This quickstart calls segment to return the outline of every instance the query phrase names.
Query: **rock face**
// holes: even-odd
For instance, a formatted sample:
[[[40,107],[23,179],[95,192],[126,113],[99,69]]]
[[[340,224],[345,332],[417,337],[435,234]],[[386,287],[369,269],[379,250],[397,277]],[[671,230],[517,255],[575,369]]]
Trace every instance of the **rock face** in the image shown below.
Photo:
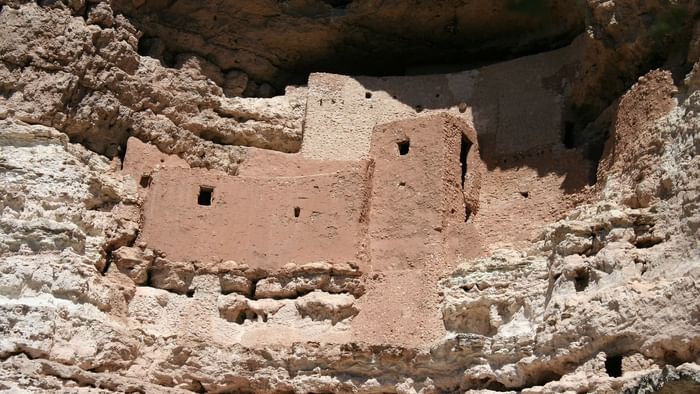
[[[367,73],[402,74],[407,63],[426,64],[464,63],[472,62],[475,55],[486,53],[492,58],[503,58],[561,45],[584,30],[585,10],[574,0],[559,1],[539,0],[533,2],[518,0],[498,0],[487,3],[448,0],[437,2],[381,2],[377,1],[319,0],[303,1],[294,0],[278,2],[246,2],[226,1],[217,3],[190,1],[169,2],[163,1],[115,1],[112,8],[128,17],[147,39],[141,47],[143,53],[160,57],[167,62],[175,62],[177,53],[194,51],[227,72],[241,70],[259,82],[257,91],[263,90],[264,82],[280,84],[291,78],[305,77],[308,71],[322,71],[363,74]],[[372,36],[371,45],[366,39]]]
[[[240,148],[230,145],[250,145],[290,152],[298,150],[300,146],[303,105],[297,93],[262,102],[258,99],[226,98],[220,86],[207,77],[209,64],[203,59],[193,56],[183,59],[177,71],[163,68],[157,60],[140,57],[137,52],[139,34],[123,16],[113,17],[108,5],[104,3],[110,17],[108,24],[100,19],[73,17],[68,9],[47,9],[30,4],[18,8],[4,7],[2,14],[2,62],[3,100],[9,114],[21,121],[49,126],[65,132],[73,140],[109,157],[123,155],[127,137],[131,135],[153,142],[167,153],[178,154],[193,165],[220,168],[232,173],[244,154]]]
[[[688,393],[700,390],[700,25],[693,25],[696,1],[535,1],[459,2],[287,1],[282,2],[0,1],[0,389],[15,392],[357,392]],[[366,77],[318,73],[299,81],[312,71],[403,73],[407,70],[439,74]],[[433,54],[431,63],[470,62],[469,71],[421,68],[424,55]],[[531,55],[495,64],[488,63],[526,53]]]

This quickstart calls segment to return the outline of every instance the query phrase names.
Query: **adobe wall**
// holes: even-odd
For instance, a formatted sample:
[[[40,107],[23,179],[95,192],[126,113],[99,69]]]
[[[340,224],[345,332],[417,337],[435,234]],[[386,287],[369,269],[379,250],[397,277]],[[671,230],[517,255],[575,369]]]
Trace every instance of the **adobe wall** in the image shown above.
[[[493,156],[508,155],[545,145],[560,144],[562,127],[562,93],[571,67],[566,67],[579,61],[582,53],[580,43],[577,41],[569,47],[459,73],[432,75],[382,77],[356,77],[319,73],[310,75],[306,115],[301,153],[307,158],[333,160],[357,160],[368,156],[374,127],[381,124],[438,112],[447,112],[464,120],[477,131],[483,154]]]
[[[449,114],[439,114],[430,116],[394,122],[378,126],[373,131],[370,155],[375,164],[372,188],[369,235],[371,240],[372,269],[381,271],[420,268],[431,258],[445,259],[454,254],[448,251],[448,238],[462,233],[472,209],[473,200],[477,202],[481,169],[475,133],[464,121]],[[462,181],[462,168],[464,164],[466,172],[464,185]],[[463,145],[466,150],[461,158]]]
[[[171,167],[188,168],[190,167],[187,162],[175,155],[170,155],[162,152],[154,145],[142,141],[134,137],[130,137],[127,141],[126,153],[122,165],[122,170],[131,175],[138,181],[141,176],[150,174],[156,167]]]
[[[124,170],[138,173],[155,168],[151,185],[140,190],[145,197],[143,229],[139,241],[165,252],[170,261],[197,260],[206,264],[219,260],[234,260],[274,272],[288,263],[302,264],[317,261],[357,263],[367,289],[352,305],[358,311],[342,338],[371,343],[423,344],[448,334],[440,312],[441,295],[435,291],[438,282],[459,263],[484,255],[492,248],[528,241],[534,231],[580,202],[581,183],[586,184],[588,164],[577,150],[564,150],[556,123],[560,121],[559,108],[547,108],[551,113],[542,119],[551,132],[527,142],[536,147],[526,152],[510,152],[510,138],[529,138],[526,133],[517,135],[501,132],[517,126],[518,122],[503,122],[512,115],[499,113],[497,107],[417,111],[393,123],[384,120],[402,116],[400,111],[385,113],[368,123],[364,122],[373,112],[348,114],[359,133],[372,124],[366,143],[339,112],[328,112],[324,121],[336,129],[323,130],[327,135],[343,136],[329,145],[327,157],[307,155],[316,142],[313,126],[303,140],[307,149],[296,155],[249,148],[237,176],[200,169],[170,168],[179,162],[152,152],[153,146],[134,144],[137,148],[127,150]],[[278,328],[267,324],[265,330],[252,330],[246,340],[258,343],[272,343],[279,340]],[[312,332],[304,322],[303,330],[289,332],[285,339],[328,340],[330,331]],[[214,186],[212,206],[204,207],[196,204],[199,185]],[[466,158],[466,174],[462,188],[462,135],[472,145]],[[400,156],[396,142],[411,138],[408,154]],[[491,145],[491,157],[482,156],[482,142]],[[489,112],[499,122],[476,121]],[[327,75],[330,79],[353,81],[350,77]],[[393,92],[376,92],[368,98],[363,101]],[[523,108],[515,108],[515,117],[522,115]],[[357,157],[366,157],[371,161],[358,161]],[[335,133],[349,129],[348,135]],[[293,216],[298,205],[300,216]]]
[[[334,173],[294,177],[255,177],[235,176],[199,169],[163,168],[154,174],[145,203],[143,231],[139,238],[151,247],[164,251],[170,260],[213,262],[220,259],[233,260],[259,268],[276,269],[290,262],[300,264],[317,261],[340,262],[354,262],[362,267],[366,259],[365,254],[366,214],[370,171],[368,163],[363,161]],[[211,206],[197,205],[201,185],[213,188]]]
[[[591,191],[586,188],[590,178],[591,165],[578,150],[568,150],[555,146],[534,150],[515,157],[509,157],[505,163],[501,160],[498,165],[484,173],[481,183],[479,209],[471,222],[478,233],[478,237],[483,245],[501,245],[505,243],[528,242],[545,225],[562,216],[571,209],[585,200]]]
[[[454,74],[389,77],[354,77],[326,74],[311,74],[302,148],[300,154],[287,154],[248,147],[246,160],[240,164],[238,178],[200,169],[168,169],[182,166],[178,159],[152,151],[153,147],[130,140],[123,168],[137,177],[156,168],[144,208],[145,225],[141,237],[149,246],[164,250],[173,260],[199,260],[232,259],[271,270],[289,262],[304,263],[317,260],[371,262],[365,267],[380,271],[412,269],[433,257],[451,261],[475,254],[494,242],[525,239],[532,229],[577,202],[569,195],[586,183],[586,164],[578,152],[564,150],[561,141],[562,113],[560,94],[566,80],[566,65],[576,61],[578,52],[576,44],[559,50]],[[200,185],[214,186],[214,204],[209,207],[198,206],[196,195]],[[460,155],[462,135],[469,141],[468,173],[462,188]],[[411,146],[409,155],[397,155],[397,140],[410,137]],[[302,210],[299,218],[292,217],[295,205]],[[372,159],[375,166],[373,174],[371,168],[365,159]],[[367,184],[374,175],[371,190]]]
[[[301,176],[316,174],[331,173],[343,170],[357,163],[354,161],[324,160],[315,160],[306,158],[299,154],[292,154],[256,148],[249,148],[247,154],[246,160],[239,164],[238,171],[238,175],[245,176],[280,177]]]

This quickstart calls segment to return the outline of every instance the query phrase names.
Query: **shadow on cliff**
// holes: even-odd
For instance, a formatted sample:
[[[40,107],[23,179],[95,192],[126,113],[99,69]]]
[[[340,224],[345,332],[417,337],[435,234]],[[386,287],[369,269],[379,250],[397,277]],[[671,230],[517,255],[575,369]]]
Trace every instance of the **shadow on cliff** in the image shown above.
[[[605,139],[607,129],[597,131],[595,141],[578,141],[574,144],[572,134],[581,135],[585,127],[574,122],[565,121],[565,106],[552,98],[561,92],[553,92],[551,97],[533,97],[532,91],[525,89],[519,92],[505,91],[494,85],[511,83],[506,79],[483,82],[477,80],[478,71],[465,71],[452,74],[435,74],[410,77],[358,77],[357,79],[371,97],[372,92],[384,92],[403,105],[413,108],[417,116],[432,113],[439,109],[467,119],[471,118],[477,135],[481,156],[489,171],[500,170],[511,170],[525,167],[535,169],[540,177],[554,174],[565,177],[560,187],[566,193],[578,193],[586,186],[595,184],[597,164]]]

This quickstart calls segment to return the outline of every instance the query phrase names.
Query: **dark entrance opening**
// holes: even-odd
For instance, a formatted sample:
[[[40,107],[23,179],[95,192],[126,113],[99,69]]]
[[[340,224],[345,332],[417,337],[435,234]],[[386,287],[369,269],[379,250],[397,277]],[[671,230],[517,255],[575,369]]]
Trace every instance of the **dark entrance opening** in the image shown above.
[[[149,175],[142,175],[139,183],[142,188],[147,188],[150,186],[151,180],[151,176]]]
[[[406,140],[397,143],[400,155],[405,155],[409,153],[410,145],[410,140]]]
[[[575,126],[573,122],[566,121],[564,124],[564,130],[562,138],[562,141],[566,149],[571,149],[575,148],[575,137],[574,128]]]
[[[606,373],[611,377],[618,377],[622,376],[622,356],[612,356],[606,354],[606,358],[605,365]]]
[[[583,270],[579,272],[578,271],[574,280],[575,289],[577,292],[581,292],[587,288],[589,284],[590,278],[589,272],[587,270]]]
[[[465,182],[467,175],[467,160],[468,154],[472,146],[471,141],[464,135],[462,135],[461,138],[460,156],[461,172],[461,186],[464,191]]]
[[[294,217],[297,218],[301,215],[300,214],[301,208],[299,207],[295,207],[294,210]]]
[[[198,204],[201,205],[206,206],[210,206],[212,201],[212,196],[214,188],[212,187],[204,186],[200,186],[200,189],[198,197]]]
[[[352,0],[323,0],[323,2],[335,8],[345,9],[350,3],[352,3]]]

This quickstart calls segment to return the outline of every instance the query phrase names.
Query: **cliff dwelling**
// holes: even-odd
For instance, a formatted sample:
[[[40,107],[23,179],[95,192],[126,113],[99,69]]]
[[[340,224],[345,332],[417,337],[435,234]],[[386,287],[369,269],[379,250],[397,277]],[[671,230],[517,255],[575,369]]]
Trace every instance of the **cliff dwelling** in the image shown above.
[[[497,0],[489,1],[259,0],[210,2],[189,0],[0,0],[0,391],[78,393],[384,393],[409,394],[700,393],[700,1]]]
[[[284,153],[250,147],[245,161],[233,172],[194,167],[177,156],[165,154],[152,145],[130,137],[126,147],[122,170],[136,178],[149,177],[148,187],[141,187],[143,225],[137,241],[172,261],[190,262],[198,270],[217,272],[232,262],[249,270],[241,293],[254,299],[270,293],[273,298],[295,298],[322,289],[338,294],[353,293],[359,306],[351,316],[352,336],[372,340],[419,344],[441,335],[445,328],[436,319],[420,317],[425,329],[416,331],[406,324],[417,319],[417,312],[438,302],[431,294],[439,274],[466,259],[482,256],[494,243],[523,243],[543,224],[585,199],[593,165],[580,150],[565,147],[561,89],[566,83],[566,64],[576,60],[576,44],[559,50],[464,72],[447,74],[386,77],[356,77],[322,73],[310,74],[307,88],[291,88],[287,92],[306,106],[300,124],[303,137],[297,153]],[[352,276],[379,275],[386,283],[380,291],[336,284],[347,281],[330,275],[331,282],[302,274],[304,285],[295,289],[292,273],[266,291],[268,274],[316,264],[352,267]],[[180,285],[166,285],[171,291],[184,292],[195,286],[192,274],[180,278]],[[389,288],[399,292],[405,309],[384,303]],[[262,339],[254,326],[248,329],[247,340],[276,343],[278,339]],[[247,315],[264,316],[266,324],[274,326],[275,319],[258,310]],[[237,312],[229,319],[250,324]],[[558,86],[548,83],[554,76],[561,79]]]
[[[544,87],[542,81],[559,72],[570,59],[575,48],[567,48],[554,52],[458,74],[393,77],[352,77],[329,74],[310,75],[300,153],[283,154],[256,149],[236,175],[190,167],[172,158],[153,160],[159,150],[132,138],[127,146],[123,169],[138,178],[149,177],[143,210],[144,227],[139,239],[173,259],[208,263],[231,260],[267,269],[277,269],[288,263],[303,264],[320,261],[354,264],[363,272],[419,269],[431,257],[452,265],[460,258],[477,255],[491,237],[515,241],[555,212],[567,209],[573,196],[585,187],[591,166],[580,152],[563,146],[561,96],[557,90]],[[515,75],[520,83],[516,85],[503,80],[505,75]],[[534,174],[557,169],[548,178]],[[286,173],[275,172],[278,167],[287,169]],[[520,227],[510,227],[516,219]],[[526,100],[531,106],[519,105]]]

